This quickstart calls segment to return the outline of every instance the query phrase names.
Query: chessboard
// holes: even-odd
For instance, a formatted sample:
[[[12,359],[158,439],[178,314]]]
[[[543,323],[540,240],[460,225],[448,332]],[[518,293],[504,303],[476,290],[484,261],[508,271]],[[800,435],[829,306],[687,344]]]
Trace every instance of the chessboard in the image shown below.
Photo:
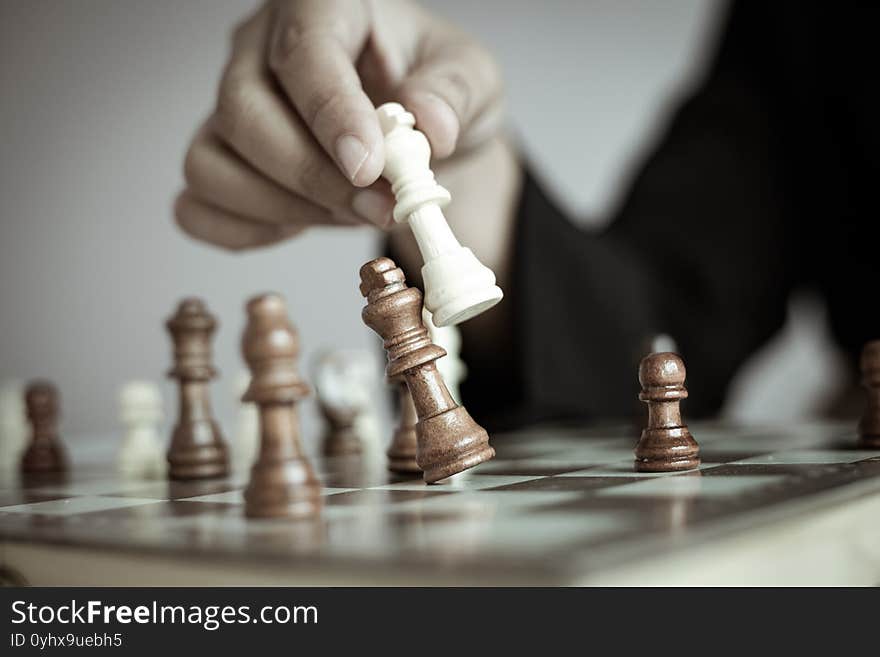
[[[0,541],[5,569],[34,584],[237,584],[378,585],[748,584],[880,583],[880,451],[859,450],[852,424],[811,423],[772,428],[742,428],[692,422],[691,429],[701,446],[702,465],[695,471],[655,474],[634,472],[632,452],[637,436],[632,428],[542,427],[492,437],[497,458],[436,485],[387,472],[384,456],[311,457],[323,487],[321,517],[306,521],[248,519],[244,517],[242,492],[248,472],[239,471],[226,478],[191,482],[141,481],[114,477],[111,461],[76,465],[64,479],[5,477],[0,488]],[[83,438],[71,437],[68,444],[82,444]]]

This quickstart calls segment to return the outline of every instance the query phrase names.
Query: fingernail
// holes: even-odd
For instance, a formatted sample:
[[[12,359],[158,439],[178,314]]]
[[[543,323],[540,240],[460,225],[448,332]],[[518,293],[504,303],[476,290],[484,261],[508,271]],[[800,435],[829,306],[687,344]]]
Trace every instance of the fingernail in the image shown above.
[[[352,199],[352,209],[359,215],[379,227],[386,227],[392,220],[392,209],[393,203],[386,195],[371,189],[364,189],[355,193]]]
[[[353,181],[357,174],[369,155],[369,152],[361,141],[353,135],[347,134],[338,138],[336,142],[336,155],[339,162],[343,168],[349,180]]]

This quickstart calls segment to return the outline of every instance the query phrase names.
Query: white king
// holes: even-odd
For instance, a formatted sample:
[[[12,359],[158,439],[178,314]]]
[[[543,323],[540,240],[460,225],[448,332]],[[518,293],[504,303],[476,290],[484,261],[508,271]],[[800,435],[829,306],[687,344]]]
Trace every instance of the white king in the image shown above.
[[[450,193],[436,182],[430,167],[430,145],[424,134],[414,129],[415,117],[398,103],[387,103],[376,109],[385,139],[385,164],[383,175],[391,184],[396,200],[394,215],[396,222],[409,222],[423,259],[422,276],[425,289],[424,305],[433,315],[433,321],[439,327],[458,324],[477,315],[498,303],[504,297],[492,271],[480,263],[472,251],[459,243],[452,232],[441,210],[451,199]]]

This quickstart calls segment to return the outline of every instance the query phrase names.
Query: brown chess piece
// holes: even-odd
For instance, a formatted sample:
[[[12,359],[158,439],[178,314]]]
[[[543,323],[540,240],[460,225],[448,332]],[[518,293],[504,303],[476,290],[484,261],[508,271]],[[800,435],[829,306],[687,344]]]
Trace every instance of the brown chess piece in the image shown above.
[[[355,428],[355,422],[357,411],[350,409],[332,408],[325,404],[321,404],[320,409],[327,422],[327,427],[322,444],[322,451],[324,455],[330,457],[356,455],[361,453],[362,449],[361,440]]]
[[[385,372],[390,381],[400,376],[404,377],[417,413],[417,463],[424,473],[424,480],[429,483],[441,480],[492,458],[495,452],[488,443],[488,434],[470,416],[465,409],[455,403],[436,367],[436,360],[445,355],[445,351],[431,342],[422,320],[422,296],[419,290],[406,286],[403,272],[390,259],[382,257],[368,262],[360,270],[360,291],[368,302],[361,314],[365,323],[383,338],[389,361]]]
[[[399,404],[399,422],[393,433],[391,444],[387,450],[388,462],[388,469],[393,472],[404,473],[421,473],[421,469],[416,461],[417,447],[417,437],[416,426],[418,418],[412,397],[404,380],[395,383],[398,390]]]
[[[58,422],[60,411],[59,395],[55,386],[46,381],[36,381],[27,386],[25,393],[25,400],[28,418],[32,426],[32,435],[30,443],[22,456],[21,469],[22,473],[59,473],[67,470],[67,458],[58,433]]]
[[[242,339],[242,352],[252,374],[251,384],[243,396],[243,401],[256,403],[259,410],[261,435],[259,455],[251,470],[251,479],[245,491],[245,514],[251,517],[309,518],[317,515],[321,508],[321,486],[303,452],[300,442],[299,419],[294,405],[309,394],[309,386],[300,378],[296,364],[299,348],[297,333],[288,320],[284,299],[277,294],[265,294],[251,299],[247,305],[248,320]]]
[[[684,385],[686,371],[682,359],[676,354],[669,352],[649,354],[640,363],[639,378],[642,388],[639,399],[648,404],[648,422],[635,449],[635,470],[642,472],[656,472],[679,471],[697,468],[700,464],[699,447],[682,420],[680,410],[680,400],[687,398],[688,393]]]
[[[862,379],[862,384],[866,391],[867,404],[859,424],[859,446],[867,448],[880,448],[880,340],[875,340],[867,343],[864,347],[861,355],[860,364]]]
[[[208,382],[217,375],[211,363],[211,339],[216,326],[216,321],[199,298],[187,298],[180,303],[175,314],[165,324],[174,342],[174,365],[167,375],[179,381],[179,417],[173,432],[167,456],[169,464],[169,478],[177,480],[201,479],[225,476],[229,468],[227,447],[220,430],[212,415]]]

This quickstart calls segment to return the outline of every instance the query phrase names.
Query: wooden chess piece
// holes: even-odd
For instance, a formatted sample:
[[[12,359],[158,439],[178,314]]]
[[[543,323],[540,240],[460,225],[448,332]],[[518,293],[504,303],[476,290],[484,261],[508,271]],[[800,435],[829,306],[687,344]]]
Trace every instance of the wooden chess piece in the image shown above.
[[[58,433],[58,423],[60,412],[59,393],[54,385],[45,381],[35,381],[28,385],[25,392],[25,401],[27,416],[32,428],[31,439],[21,458],[21,471],[26,474],[37,473],[59,473],[67,470],[67,458]]]
[[[861,382],[866,391],[867,404],[859,424],[859,446],[866,448],[880,448],[880,340],[875,340],[867,343],[863,349],[860,360]]]
[[[398,424],[393,433],[391,443],[387,451],[388,461],[388,469],[393,472],[402,473],[421,473],[422,471],[416,460],[417,450],[417,434],[416,427],[418,418],[412,397],[405,381],[403,380],[395,383],[398,390],[399,408],[399,419]]]
[[[492,271],[479,262],[470,249],[460,246],[441,211],[452,199],[448,191],[437,183],[430,168],[430,145],[424,134],[414,129],[415,117],[398,103],[385,103],[376,110],[385,139],[385,165],[382,174],[391,184],[396,201],[393,215],[396,222],[410,224],[424,262],[421,272],[425,290],[425,306],[433,315],[433,321],[439,327],[457,324],[477,315],[498,303],[504,297]]]
[[[361,440],[355,428],[355,423],[357,411],[350,408],[337,408],[324,404],[320,404],[320,410],[327,422],[327,426],[322,443],[322,454],[327,457],[356,455],[361,453]]]
[[[247,305],[248,320],[240,348],[253,376],[242,401],[255,403],[259,409],[260,427],[260,451],[252,468],[250,481],[245,491],[245,514],[250,517],[308,518],[317,515],[321,508],[321,486],[302,450],[296,403],[309,394],[309,387],[299,376],[296,362],[299,350],[298,335],[288,319],[284,299],[276,294],[265,294],[252,298]]]
[[[434,362],[446,352],[431,342],[421,317],[422,296],[419,290],[407,286],[403,272],[390,259],[382,257],[368,262],[360,270],[360,291],[368,301],[361,314],[365,323],[383,338],[389,361],[385,372],[390,381],[400,376],[404,377],[417,413],[417,463],[424,473],[424,481],[434,483],[492,458],[495,452],[489,444],[487,432],[473,420],[464,408],[454,402]]]
[[[697,468],[700,464],[699,447],[682,420],[679,401],[688,397],[688,393],[684,385],[686,371],[682,359],[676,354],[669,352],[649,354],[640,363],[639,378],[642,388],[639,399],[648,404],[648,422],[635,449],[635,469],[640,472],[656,472],[679,471]]]
[[[208,382],[217,375],[211,363],[211,339],[217,322],[200,299],[187,298],[180,303],[175,314],[165,324],[174,342],[174,365],[167,375],[179,381],[179,414],[177,423],[173,431],[167,455],[169,466],[168,474],[171,479],[180,480],[202,479],[225,476],[229,468],[228,451],[220,430],[212,415]]]

